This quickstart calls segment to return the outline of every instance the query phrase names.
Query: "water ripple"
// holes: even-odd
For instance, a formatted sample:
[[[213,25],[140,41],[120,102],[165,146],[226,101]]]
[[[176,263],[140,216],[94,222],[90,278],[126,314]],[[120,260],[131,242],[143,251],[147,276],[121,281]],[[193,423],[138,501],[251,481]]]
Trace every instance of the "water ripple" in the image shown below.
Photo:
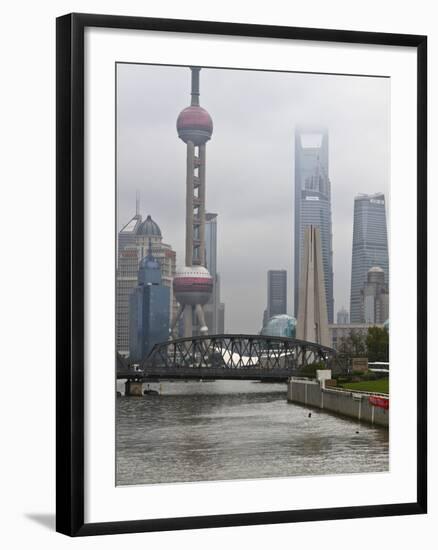
[[[214,383],[161,383],[162,395],[142,398],[117,398],[117,484],[123,485],[196,481],[266,478],[305,475],[356,473],[387,471],[389,462],[389,443],[387,430],[359,423],[324,412],[312,410],[312,417],[308,418],[308,408],[286,402],[285,385],[218,381]]]

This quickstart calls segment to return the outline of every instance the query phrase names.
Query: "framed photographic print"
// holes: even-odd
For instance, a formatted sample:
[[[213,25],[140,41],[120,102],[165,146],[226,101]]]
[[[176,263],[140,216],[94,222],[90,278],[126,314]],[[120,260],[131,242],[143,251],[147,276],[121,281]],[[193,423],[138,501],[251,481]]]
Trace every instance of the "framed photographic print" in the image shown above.
[[[426,37],[422,36],[69,13],[57,19],[57,531],[74,536],[426,513],[427,498],[426,395]]]

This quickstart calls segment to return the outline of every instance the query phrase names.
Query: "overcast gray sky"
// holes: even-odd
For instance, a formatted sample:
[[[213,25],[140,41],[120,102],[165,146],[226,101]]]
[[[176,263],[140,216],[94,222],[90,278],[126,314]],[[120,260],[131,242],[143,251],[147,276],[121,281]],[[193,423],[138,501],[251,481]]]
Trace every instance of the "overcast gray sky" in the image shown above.
[[[221,277],[221,294],[226,306],[225,328],[227,332],[257,333],[260,329],[267,298],[267,269],[286,269],[288,273],[288,312],[293,311],[294,131],[296,126],[326,126],[329,132],[329,173],[332,189],[335,312],[345,305],[349,310],[354,195],[358,193],[384,192],[389,206],[390,102],[390,80],[385,78],[303,74],[204,68],[200,74],[200,103],[212,116],[214,128],[212,138],[207,145],[206,210],[218,213],[218,267]],[[177,136],[176,121],[179,112],[190,104],[190,70],[186,67],[173,67],[119,64],[117,73],[118,169],[118,229],[135,214],[135,195],[137,188],[141,193],[141,212],[144,217],[148,214],[160,225],[164,242],[169,243],[177,253],[177,264],[182,265],[184,258],[186,146]]]

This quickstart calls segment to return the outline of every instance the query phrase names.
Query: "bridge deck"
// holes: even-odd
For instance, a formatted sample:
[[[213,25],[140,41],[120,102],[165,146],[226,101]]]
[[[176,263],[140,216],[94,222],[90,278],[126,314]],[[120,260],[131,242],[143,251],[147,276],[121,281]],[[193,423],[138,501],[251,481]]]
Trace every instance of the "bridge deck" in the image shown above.
[[[175,368],[169,367],[148,367],[144,372],[126,371],[121,371],[116,374],[118,379],[154,380],[165,379],[211,379],[234,380],[251,380],[286,381],[289,377],[299,375],[299,371],[295,369],[287,369],[283,368],[273,369],[268,369],[249,367],[236,368],[192,367],[179,367]]]

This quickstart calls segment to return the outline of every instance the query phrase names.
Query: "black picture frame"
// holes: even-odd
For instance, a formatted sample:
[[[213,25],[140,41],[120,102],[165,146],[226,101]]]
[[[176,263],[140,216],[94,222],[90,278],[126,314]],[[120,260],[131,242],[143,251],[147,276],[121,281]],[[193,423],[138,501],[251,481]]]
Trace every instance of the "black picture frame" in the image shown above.
[[[70,536],[77,536],[252,525],[427,513],[427,507],[427,281],[427,199],[426,179],[427,151],[427,36],[213,22],[73,13],[57,18],[56,66],[57,166],[57,305],[56,437],[57,488],[56,505],[56,530]],[[99,27],[252,37],[409,47],[417,50],[417,273],[418,278],[417,295],[418,307],[417,326],[417,497],[415,502],[365,506],[207,516],[168,518],[84,524],[84,260],[84,32],[85,27]]]

